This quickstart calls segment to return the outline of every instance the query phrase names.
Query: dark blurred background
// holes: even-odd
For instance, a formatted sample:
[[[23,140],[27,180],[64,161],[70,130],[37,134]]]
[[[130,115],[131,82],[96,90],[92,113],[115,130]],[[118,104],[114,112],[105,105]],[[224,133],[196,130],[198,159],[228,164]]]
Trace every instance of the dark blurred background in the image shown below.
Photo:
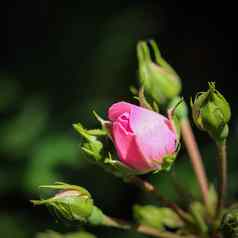
[[[104,117],[108,106],[119,100],[131,100],[129,85],[137,85],[136,69],[137,71],[136,41],[153,37],[158,43],[164,56],[177,71],[183,81],[183,95],[187,100],[197,92],[206,89],[208,81],[216,81],[217,85],[232,105],[233,113],[229,146],[229,197],[231,201],[238,198],[237,169],[237,156],[236,143],[238,138],[236,109],[237,103],[237,94],[235,90],[235,79],[237,74],[234,51],[236,23],[234,6],[217,3],[211,6],[199,1],[195,2],[135,0],[127,1],[85,1],[79,0],[63,1],[31,0],[14,1],[8,0],[0,8],[1,17],[0,58],[0,237],[11,238],[22,238],[35,237],[36,233],[49,229],[65,232],[80,229],[60,222],[43,207],[33,207],[29,200],[39,198],[43,191],[39,192],[38,185],[61,181],[83,185],[93,194],[96,203],[106,212],[114,216],[131,219],[131,206],[135,203],[147,204],[153,200],[133,187],[125,184],[88,162],[79,147],[80,139],[71,124],[80,121],[87,127],[99,126],[90,112],[94,109]],[[177,172],[181,183],[190,187],[193,193],[197,193],[196,181],[183,148],[174,168]],[[205,134],[195,131],[204,156],[209,176],[212,182],[217,182],[214,164],[215,151],[211,141]],[[172,199],[176,200],[180,198],[168,181],[167,177],[160,175],[151,175],[147,177]],[[88,230],[94,232],[99,238],[140,237],[144,236],[110,229],[89,227]]]

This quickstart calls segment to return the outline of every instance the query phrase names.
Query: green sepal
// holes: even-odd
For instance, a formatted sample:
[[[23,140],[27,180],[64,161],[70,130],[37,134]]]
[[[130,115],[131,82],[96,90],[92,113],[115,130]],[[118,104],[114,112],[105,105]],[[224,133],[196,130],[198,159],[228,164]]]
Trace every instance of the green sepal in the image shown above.
[[[103,148],[103,145],[101,141],[99,140],[95,134],[105,135],[104,134],[104,130],[97,129],[96,131],[94,130],[88,130],[84,128],[81,124],[82,123],[78,123],[73,125],[76,130],[86,141],[87,142],[84,142],[81,149],[91,156],[96,160],[100,160],[102,159],[101,152]],[[93,134],[94,132],[94,136]]]
[[[118,160],[114,160],[111,155],[112,154],[108,153],[108,157],[106,157],[104,161],[104,165],[107,171],[108,170],[116,176],[124,178],[130,176],[142,174],[141,172],[129,167],[123,163]]]
[[[133,208],[133,214],[135,219],[138,223],[146,225],[160,230],[164,230],[166,226],[173,229],[182,227],[184,224],[183,222],[178,216],[175,212],[168,208],[162,208],[151,205],[142,206],[140,205],[134,205]]]
[[[144,94],[144,87],[142,86],[139,91],[138,95],[138,99],[141,107],[145,108],[149,110],[153,111],[153,108],[147,100]]]
[[[101,117],[94,111],[93,112],[93,113],[98,122],[101,124],[102,129],[105,133],[105,135],[107,135],[110,139],[111,137],[111,133],[110,128],[111,130],[111,124],[113,124],[109,121],[105,120]]]
[[[179,121],[181,121],[188,118],[188,109],[186,104],[182,97],[176,97],[172,99],[168,107],[169,108],[175,108],[174,110],[174,114]]]
[[[176,157],[175,153],[174,155],[168,155],[163,158],[163,164],[162,162],[161,167],[160,171],[170,171],[171,168],[176,158]]]
[[[86,196],[90,198],[91,198],[91,194],[84,188],[80,186],[76,185],[73,185],[62,182],[55,182],[55,184],[53,185],[41,185],[40,188],[45,188],[59,190],[70,190],[77,191],[78,193],[78,194]]]
[[[95,134],[97,133],[98,135],[98,131],[93,130],[94,135],[92,135],[92,130],[88,130],[84,128],[83,127],[79,122],[78,124],[74,124],[74,127],[86,141],[82,143],[82,150],[93,159],[94,162],[105,169],[107,171],[119,177],[125,178],[123,177],[128,176],[129,176],[141,174],[142,173],[129,167],[122,163],[118,160],[113,159],[110,153],[109,152],[107,156],[103,155],[103,145],[102,143]],[[102,121],[103,119],[96,114],[98,118],[98,120]],[[99,133],[100,135],[103,133]]]
[[[149,42],[152,47],[154,51],[155,59],[157,64],[160,65],[172,74],[177,75],[176,71],[172,68],[172,65],[171,67],[162,56],[158,46],[154,40],[149,40]]]
[[[159,111],[159,106],[157,102],[155,101],[154,100],[152,106],[153,104],[153,110],[158,113],[160,110]]]
[[[94,225],[103,225],[103,223],[105,216],[101,210],[102,209],[97,208],[99,207],[94,206],[90,216],[89,215],[88,220],[89,224]]]
[[[147,109],[152,111],[159,112],[159,107],[156,101],[154,101],[151,103],[150,104],[145,96],[144,92],[144,88],[142,85],[139,90],[133,91],[133,95],[135,95],[132,97],[138,101],[140,106]]]
[[[181,120],[187,118],[187,108],[183,98],[179,97],[176,97],[171,103],[168,108],[168,117],[172,126],[172,128],[175,132],[176,133],[177,143],[179,143],[181,134]]]

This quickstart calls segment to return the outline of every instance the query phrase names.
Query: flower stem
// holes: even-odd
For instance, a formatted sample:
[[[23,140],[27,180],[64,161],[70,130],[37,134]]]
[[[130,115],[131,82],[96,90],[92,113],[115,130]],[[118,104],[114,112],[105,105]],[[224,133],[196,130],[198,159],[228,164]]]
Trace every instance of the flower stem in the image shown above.
[[[226,191],[227,183],[227,162],[226,145],[226,141],[224,141],[220,143],[217,143],[218,157],[218,175],[219,180],[218,195],[217,214],[217,217],[219,217],[221,213],[224,206],[225,195]]]
[[[127,178],[127,181],[134,184],[138,187],[147,192],[153,194],[157,197],[158,197],[161,203],[165,206],[171,209],[185,222],[189,224],[193,223],[193,220],[191,216],[180,208],[174,203],[168,200],[160,193],[158,189],[155,188],[152,184],[147,181],[145,181],[142,179],[138,177],[134,176]]]
[[[181,120],[181,127],[182,137],[187,150],[194,170],[196,175],[201,192],[204,203],[209,213],[210,207],[209,209],[208,194],[208,183],[207,178],[204,167],[202,162],[202,158],[197,145],[191,126],[188,118]]]
[[[149,235],[154,237],[167,238],[182,238],[182,236],[174,234],[174,233],[163,231],[161,231],[152,227],[147,226],[142,224],[135,225],[123,220],[121,220],[106,216],[104,221],[104,225],[121,229],[129,230],[130,229],[142,234]],[[192,236],[188,237],[186,238],[192,238]]]

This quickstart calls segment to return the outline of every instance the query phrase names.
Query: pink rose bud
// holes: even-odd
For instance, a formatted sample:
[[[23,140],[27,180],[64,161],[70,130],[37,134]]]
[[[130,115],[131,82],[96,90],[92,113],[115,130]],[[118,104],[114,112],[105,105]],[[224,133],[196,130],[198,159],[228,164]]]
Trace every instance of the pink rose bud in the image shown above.
[[[112,124],[111,132],[113,141],[120,160],[122,162],[128,166],[142,173],[161,169],[164,163],[168,164],[174,160],[178,143],[177,136],[172,123],[170,120],[160,114],[126,102],[118,102],[111,106],[108,111],[108,117]]]

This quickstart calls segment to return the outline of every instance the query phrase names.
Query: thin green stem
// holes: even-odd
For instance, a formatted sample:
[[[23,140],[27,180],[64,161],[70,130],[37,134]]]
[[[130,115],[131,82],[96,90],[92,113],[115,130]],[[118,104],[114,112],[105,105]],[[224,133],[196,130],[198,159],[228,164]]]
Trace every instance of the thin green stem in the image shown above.
[[[225,196],[226,192],[227,182],[227,162],[226,145],[226,141],[219,143],[217,143],[218,157],[218,179],[219,177],[218,186],[218,195],[217,212],[217,216],[218,218],[221,214],[222,210],[224,207]]]

